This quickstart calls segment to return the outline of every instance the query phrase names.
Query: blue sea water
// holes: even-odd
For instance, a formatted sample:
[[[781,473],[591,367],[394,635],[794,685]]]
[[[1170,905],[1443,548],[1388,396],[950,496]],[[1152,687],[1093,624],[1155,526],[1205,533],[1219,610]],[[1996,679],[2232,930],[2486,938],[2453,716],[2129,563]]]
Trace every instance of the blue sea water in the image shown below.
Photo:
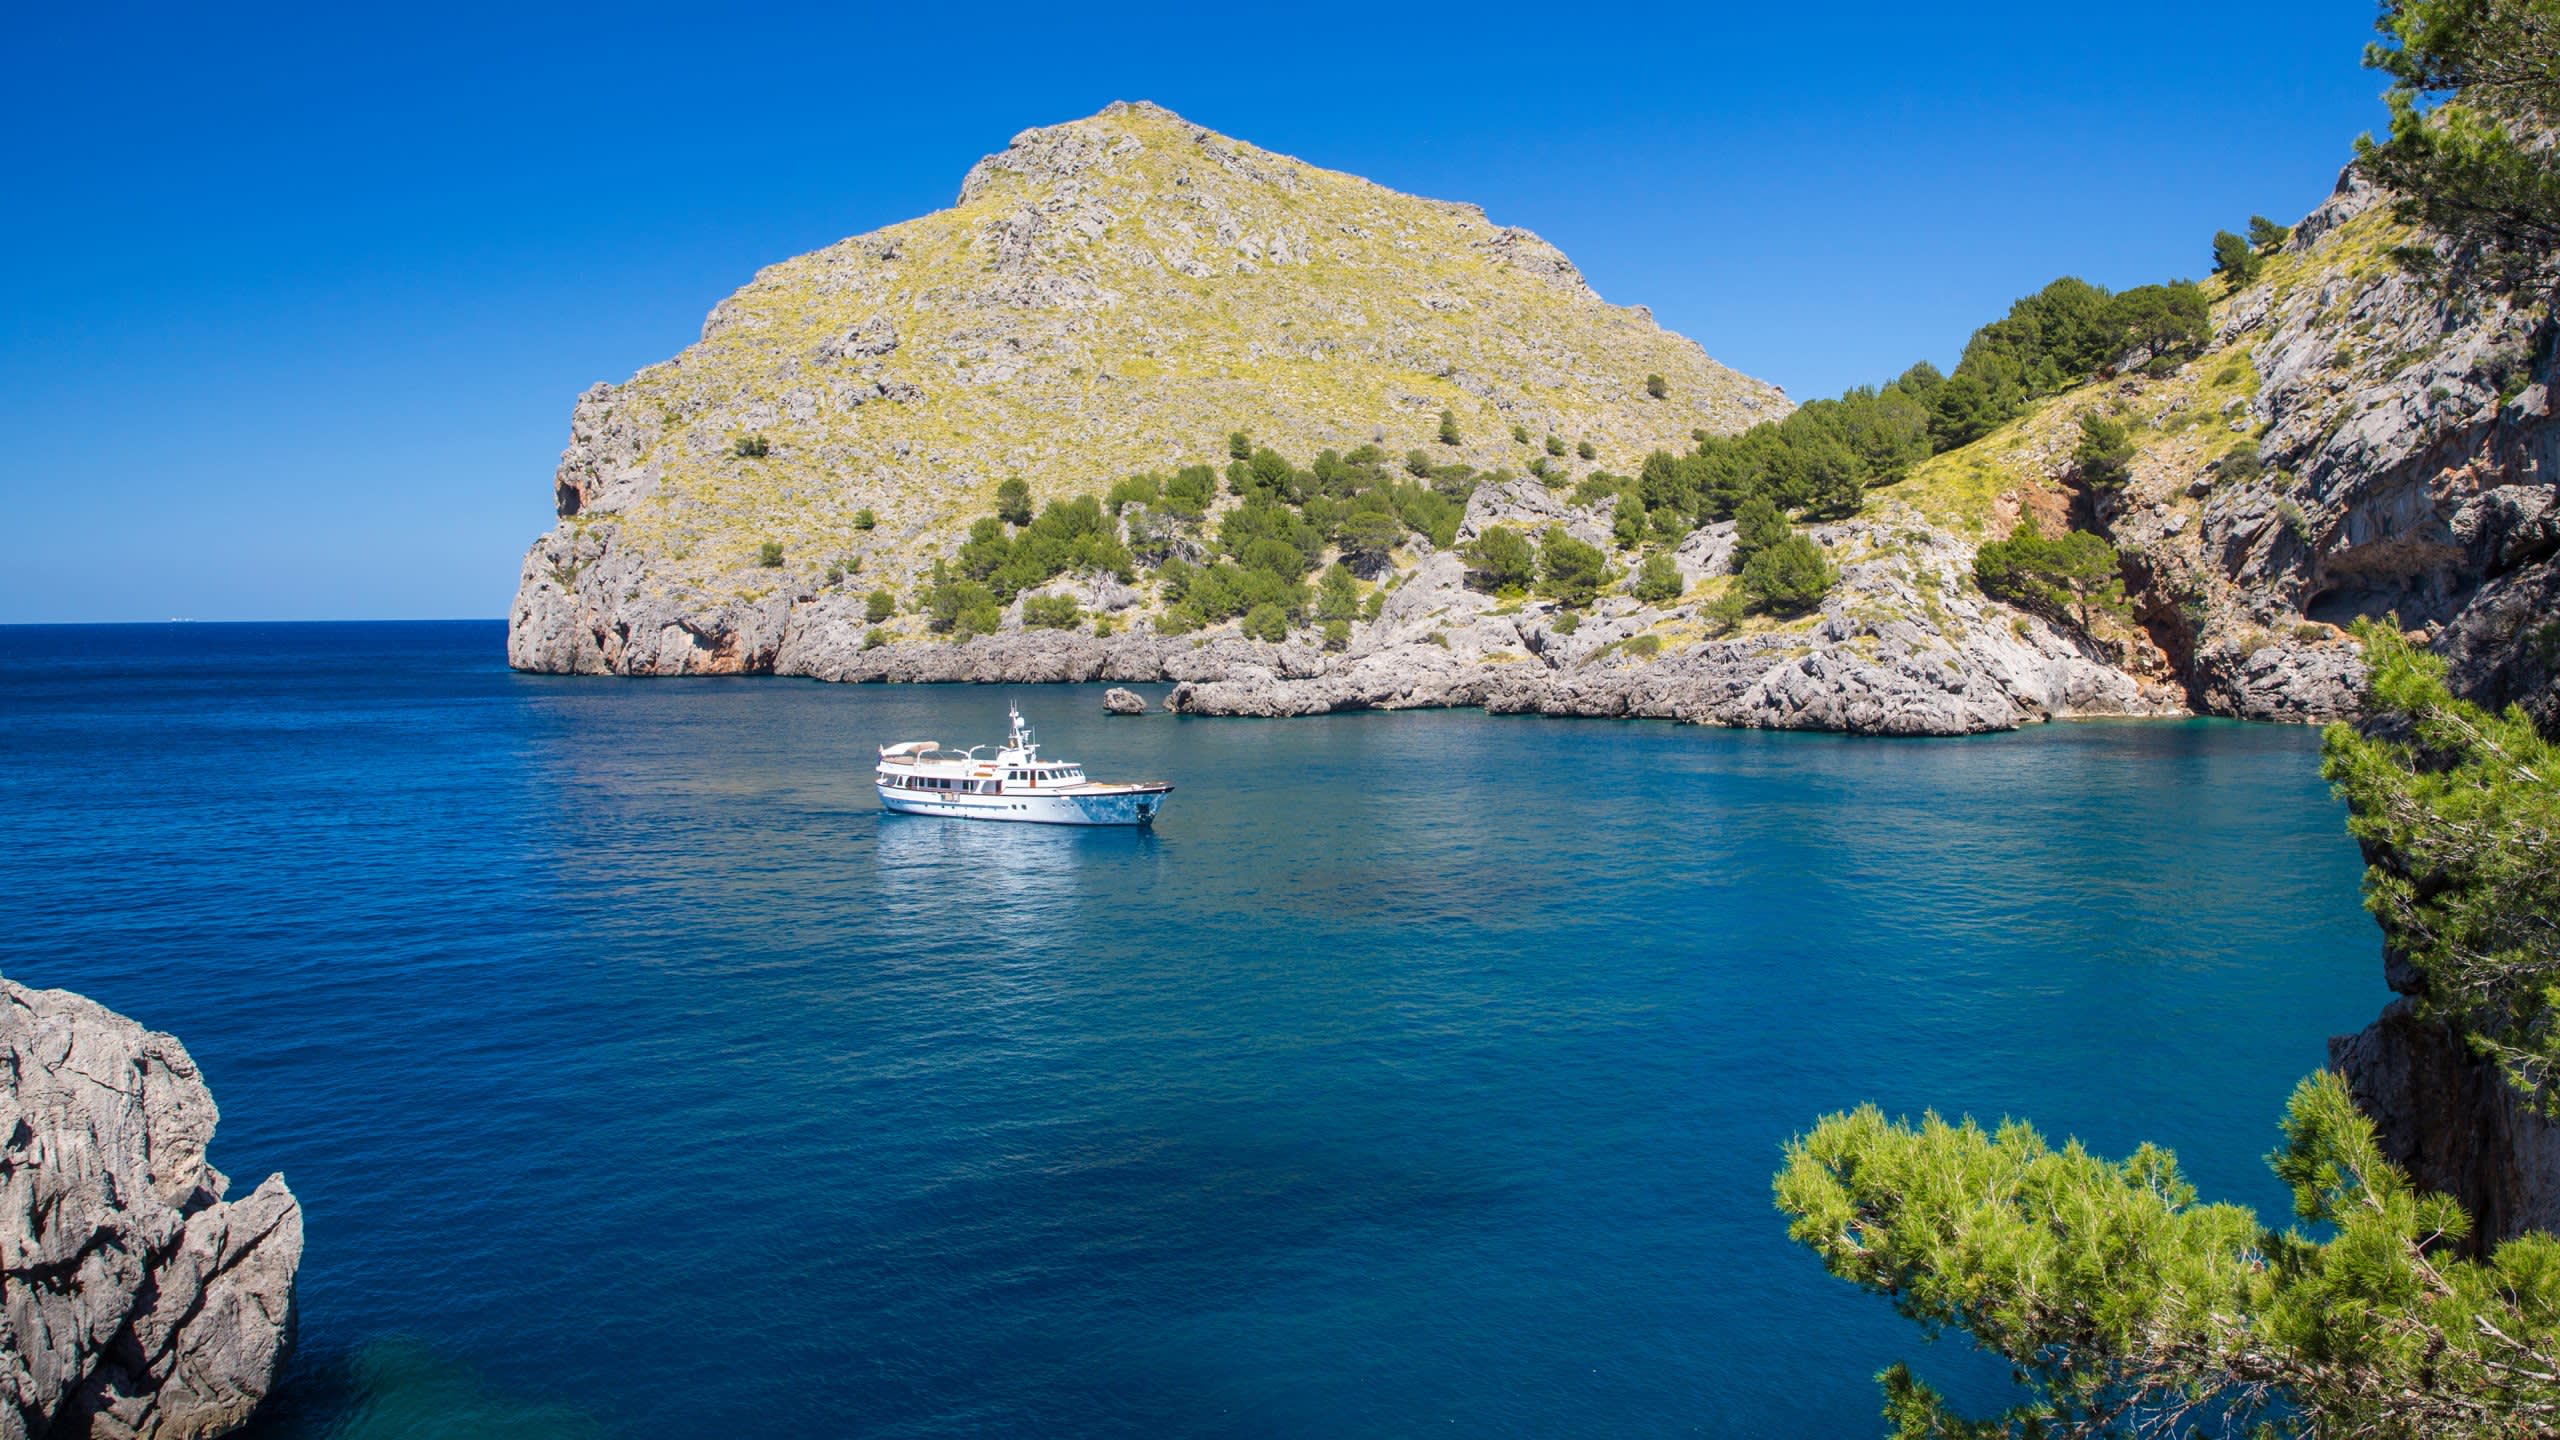
[[[1825,1111],[1857,1104],[2023,1117],[2117,1153],[2148,1137],[2175,1147],[2204,1193],[2283,1211],[2262,1157],[2287,1090],[2384,999],[2356,860],[2305,731],[2218,723],[2082,723],[1964,741],[1884,741],[1445,712],[1291,720],[1105,719],[1096,688],[836,687],[782,680],[623,681],[511,675],[496,624],[0,628],[0,969],[24,984],[71,987],[186,1040],[224,1110],[213,1158],[244,1186],[281,1168],[307,1207],[300,1346],[266,1437],[1112,1434],[1866,1435],[1878,1432],[1872,1372],[1902,1356],[1977,1402],[1999,1398],[1999,1370],[1952,1338],[1935,1345],[1788,1244],[1768,1194],[1781,1143]],[[1062,830],[880,815],[867,781],[875,743],[995,739],[1015,699],[1056,755],[1179,784],[1155,832]]]

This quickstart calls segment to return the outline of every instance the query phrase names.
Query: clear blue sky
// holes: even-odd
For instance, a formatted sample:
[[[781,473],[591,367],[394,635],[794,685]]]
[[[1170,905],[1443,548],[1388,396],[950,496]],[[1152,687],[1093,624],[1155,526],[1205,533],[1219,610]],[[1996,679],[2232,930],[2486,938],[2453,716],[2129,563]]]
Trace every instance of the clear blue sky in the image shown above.
[[[1403,6],[1062,6],[558,7],[28,7],[12,20],[0,106],[7,218],[0,232],[0,621],[500,616],[525,546],[550,520],[550,480],[576,392],[675,353],[711,306],[766,263],[949,204],[968,165],[1019,130],[1146,97],[1227,134],[1416,193],[1472,201],[1559,244],[1610,301],[1645,304],[1720,360],[1809,398],[1953,355],[2014,296],[2064,272],[2116,286],[2204,271],[2210,233],[2259,211],[2289,222],[2320,201],[2358,132],[2381,124],[2380,79],[2358,67],[2368,5],[2159,1],[2137,6],[1465,6],[1434,16]]]

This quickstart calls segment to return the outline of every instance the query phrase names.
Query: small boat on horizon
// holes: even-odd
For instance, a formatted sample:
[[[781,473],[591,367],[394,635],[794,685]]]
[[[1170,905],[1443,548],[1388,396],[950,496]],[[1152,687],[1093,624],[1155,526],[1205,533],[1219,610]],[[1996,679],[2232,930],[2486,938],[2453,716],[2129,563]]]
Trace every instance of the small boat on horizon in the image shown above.
[[[880,747],[875,784],[884,807],[892,812],[1017,822],[1097,826],[1150,824],[1173,784],[1160,781],[1114,783],[1089,780],[1078,763],[1040,759],[1036,737],[1015,706],[1008,706],[1010,732],[993,757],[980,757],[981,745],[961,751],[946,750],[930,739]]]

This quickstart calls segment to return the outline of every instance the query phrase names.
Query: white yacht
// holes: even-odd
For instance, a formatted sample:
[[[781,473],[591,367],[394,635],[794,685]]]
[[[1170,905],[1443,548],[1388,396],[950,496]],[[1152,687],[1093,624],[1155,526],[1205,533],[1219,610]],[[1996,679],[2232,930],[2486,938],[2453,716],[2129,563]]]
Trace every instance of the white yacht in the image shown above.
[[[1039,758],[1036,738],[1015,707],[1009,707],[1010,734],[992,758],[979,755],[984,745],[961,751],[946,750],[933,741],[914,741],[881,747],[875,781],[882,804],[893,812],[1021,822],[1081,825],[1148,825],[1173,786],[1166,782],[1104,783],[1088,779],[1078,764]]]

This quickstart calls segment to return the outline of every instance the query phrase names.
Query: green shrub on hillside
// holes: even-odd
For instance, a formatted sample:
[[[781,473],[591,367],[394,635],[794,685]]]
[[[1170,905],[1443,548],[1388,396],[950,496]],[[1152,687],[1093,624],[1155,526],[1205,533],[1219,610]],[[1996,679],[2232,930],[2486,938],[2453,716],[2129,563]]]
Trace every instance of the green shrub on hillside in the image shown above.
[[[1640,504],[1631,500],[1622,502],[1616,509],[1612,518],[1612,540],[1618,549],[1632,550],[1642,543],[1648,531],[1646,512]]]
[[[1001,609],[994,595],[985,584],[953,574],[943,562],[937,560],[931,573],[923,605],[931,629],[961,639],[993,633],[1001,624]]]
[[[856,530],[869,531],[875,529],[878,523],[876,514],[872,508],[864,507],[857,510],[851,522]]]
[[[1595,445],[1587,439],[1576,443],[1575,450],[1578,457],[1585,462],[1595,460],[1598,452]]]
[[[1671,556],[1658,551],[1644,560],[1635,579],[1632,592],[1635,598],[1648,605],[1662,605],[1676,601],[1686,589],[1685,582]]]
[[[1791,534],[1753,555],[1740,571],[1739,586],[1756,608],[1782,615],[1798,614],[1816,607],[1839,578],[1822,547],[1807,535]]]
[[[1105,496],[1105,504],[1112,515],[1120,516],[1129,505],[1155,506],[1163,496],[1164,478],[1151,473],[1132,474],[1114,482]]]
[[[1195,519],[1204,515],[1215,498],[1216,480],[1214,472],[1207,465],[1195,464],[1182,468],[1165,483],[1164,496],[1167,508],[1176,514]]]
[[[1514,442],[1524,445],[1530,443],[1530,434],[1525,424],[1514,423],[1511,428],[1511,432]]]
[[[1023,603],[1023,622],[1027,627],[1064,630],[1076,628],[1081,622],[1080,608],[1073,596],[1061,594],[1039,594],[1026,597]]]
[[[1783,512],[1767,496],[1753,496],[1742,505],[1734,517],[1736,526],[1733,559],[1737,571],[1759,553],[1786,538],[1792,531]]]
[[[779,542],[765,541],[759,546],[758,563],[762,568],[779,568],[784,562],[784,548]]]
[[[995,511],[998,518],[1012,525],[1028,525],[1033,517],[1032,501],[1028,483],[1016,476],[1001,482],[996,490]]]
[[[2082,530],[2055,537],[2046,536],[2030,515],[2006,540],[1985,544],[1977,551],[1974,568],[1977,583],[1987,596],[2089,629],[2098,615],[2129,618],[2117,552],[2104,538]]]
[[[2202,352],[2211,336],[2210,303],[2195,283],[2182,281],[2164,285],[2143,286],[2117,295],[2109,310],[2121,327],[2126,349],[2122,358],[2145,354],[2155,368],[2192,358]]]
[[[1253,452],[1253,444],[1248,434],[1241,430],[1230,433],[1227,439],[1227,453],[1232,460],[1249,460]]]
[[[1652,398],[1658,400],[1667,398],[1668,386],[1665,377],[1658,373],[1647,374],[1644,384],[1646,393]]]
[[[1537,559],[1534,544],[1518,530],[1506,525],[1489,526],[1463,549],[1462,556],[1470,567],[1469,582],[1486,592],[1524,591],[1534,582]]]
[[[1243,618],[1241,629],[1248,638],[1274,643],[1285,640],[1289,625],[1288,617],[1279,605],[1267,602],[1255,605]]]
[[[1407,526],[1400,517],[1390,512],[1365,508],[1354,511],[1341,522],[1334,536],[1344,559],[1372,571],[1385,564],[1392,551],[1403,541]]]
[[[1598,548],[1573,538],[1561,525],[1548,525],[1539,546],[1539,593],[1574,607],[1586,606],[1611,579],[1606,555]]]
[[[748,434],[737,439],[733,446],[733,454],[743,458],[765,458],[769,453],[769,442],[761,434]]]
[[[1445,409],[1439,415],[1438,438],[1441,444],[1454,446],[1462,442],[1456,418],[1453,411]]]
[[[2272,253],[2287,243],[2291,234],[2291,227],[2279,224],[2261,215],[2253,215],[2249,220],[2248,237],[2252,249],[2262,255]]]
[[[1318,583],[1315,613],[1319,620],[1348,622],[1359,614],[1360,598],[1354,576],[1341,563],[1326,568]]]
[[[1001,603],[1070,570],[1107,572],[1126,582],[1135,579],[1135,560],[1119,536],[1118,526],[1095,497],[1084,496],[1050,503],[1015,535],[1007,536],[1000,518],[988,517],[975,522],[955,561],[962,577],[986,583]]]
[[[2113,491],[2121,488],[2130,479],[2130,463],[2137,449],[2125,424],[2093,411],[2086,411],[2079,416],[2080,437],[2073,452],[2076,471],[2083,484],[2096,491]]]
[[[865,618],[870,623],[876,625],[891,619],[896,613],[895,597],[887,589],[875,589],[866,597]]]

